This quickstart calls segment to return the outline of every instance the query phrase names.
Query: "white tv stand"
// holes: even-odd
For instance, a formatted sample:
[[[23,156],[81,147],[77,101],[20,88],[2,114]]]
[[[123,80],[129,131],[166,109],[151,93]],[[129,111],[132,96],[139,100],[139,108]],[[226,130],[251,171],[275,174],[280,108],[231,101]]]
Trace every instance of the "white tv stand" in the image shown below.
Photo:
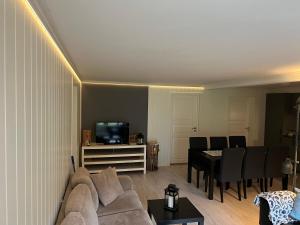
[[[138,171],[143,171],[144,174],[146,174],[146,145],[107,145],[93,144],[89,146],[82,146],[82,153],[81,158],[82,166],[88,169],[90,173],[98,173],[109,166],[116,167],[117,172]]]

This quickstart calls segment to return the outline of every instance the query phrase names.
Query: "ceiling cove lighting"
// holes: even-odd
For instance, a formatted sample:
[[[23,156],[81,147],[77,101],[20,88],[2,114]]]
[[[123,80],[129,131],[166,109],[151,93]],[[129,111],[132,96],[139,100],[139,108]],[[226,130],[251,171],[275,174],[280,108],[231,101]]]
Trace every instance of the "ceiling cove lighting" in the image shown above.
[[[277,68],[271,71],[271,74],[275,75],[279,75],[280,76],[286,81],[292,82],[299,81],[300,79],[300,64],[296,64],[298,65],[290,65]]]
[[[192,90],[202,91],[206,88],[199,86],[200,87],[190,86],[186,86],[168,85],[156,85],[152,84],[136,83],[130,83],[106,82],[88,81],[82,81],[82,84],[99,85],[116,86],[120,86],[139,87],[143,87],[158,88],[173,89]]]
[[[82,82],[81,81],[77,74],[58,46],[45,26],[37,14],[28,0],[20,0],[21,3],[23,3],[24,7],[32,18],[36,23],[45,36],[49,43],[54,49],[58,54],[62,60],[65,65],[69,70],[72,73],[73,77],[79,82],[80,86]]]

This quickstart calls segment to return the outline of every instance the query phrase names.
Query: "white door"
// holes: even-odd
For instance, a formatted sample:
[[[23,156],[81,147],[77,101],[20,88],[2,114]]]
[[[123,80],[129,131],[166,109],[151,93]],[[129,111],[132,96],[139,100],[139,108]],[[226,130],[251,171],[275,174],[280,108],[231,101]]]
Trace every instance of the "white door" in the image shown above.
[[[228,124],[229,132],[229,136],[245,136],[246,138],[247,145],[251,145],[252,143],[252,139],[250,134],[251,130],[250,123],[251,111],[253,99],[252,97],[244,97],[240,96],[242,97],[230,97],[229,100],[229,119]]]
[[[173,93],[172,96],[172,131],[171,135],[172,135],[171,163],[186,163],[188,158],[189,137],[193,136],[197,136],[198,132],[199,100],[199,95],[191,93],[192,94],[184,93]]]

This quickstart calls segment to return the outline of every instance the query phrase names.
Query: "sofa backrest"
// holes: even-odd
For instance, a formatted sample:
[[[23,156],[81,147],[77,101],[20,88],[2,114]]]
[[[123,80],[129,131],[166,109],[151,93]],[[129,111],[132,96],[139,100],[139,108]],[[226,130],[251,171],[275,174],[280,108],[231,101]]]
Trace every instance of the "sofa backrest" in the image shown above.
[[[65,216],[72,212],[79,212],[82,216],[83,217],[86,224],[87,225],[99,225],[98,222],[98,217],[92,200],[91,193],[89,187],[85,184],[79,184],[73,189],[68,198],[65,208]]]
[[[94,206],[95,210],[97,210],[99,206],[99,199],[98,194],[90,176],[89,172],[86,168],[82,167],[81,167],[77,169],[75,173],[72,177],[71,182],[71,187],[73,188],[77,186],[79,184],[86,184],[89,188],[91,193],[92,199]]]

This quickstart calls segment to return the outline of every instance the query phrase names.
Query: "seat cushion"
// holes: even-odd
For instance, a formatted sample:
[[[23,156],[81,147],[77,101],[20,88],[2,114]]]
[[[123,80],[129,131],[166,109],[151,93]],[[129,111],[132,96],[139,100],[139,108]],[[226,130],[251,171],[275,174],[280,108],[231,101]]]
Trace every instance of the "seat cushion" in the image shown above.
[[[72,175],[71,184],[72,188],[79,184],[85,184],[89,187],[91,194],[95,210],[97,210],[99,206],[99,198],[95,187],[90,176],[89,172],[86,168],[82,167],[80,167],[80,169],[79,167],[73,176]]]
[[[119,196],[124,193],[124,191],[117,176],[115,168],[113,168],[109,167],[101,172],[101,173],[96,174],[92,174],[91,177],[95,186],[100,200],[104,206],[105,206],[111,203]]]
[[[98,225],[98,217],[94,207],[94,205],[92,200],[90,191],[89,187],[85,184],[79,184],[74,188],[70,194],[66,203],[65,209],[65,213],[66,217],[70,212],[80,212],[80,213],[84,219],[86,225]]]
[[[143,207],[136,192],[132,190],[128,191],[126,191],[110,204],[106,206],[104,206],[100,204],[98,210],[97,209],[97,214],[98,216],[102,216],[114,214],[122,212],[125,212],[137,209],[142,209]]]
[[[136,210],[127,212],[110,215],[99,217],[99,225],[152,225],[152,223],[149,216],[148,215],[145,210],[141,209],[140,210]]]
[[[79,212],[70,212],[63,220],[61,224],[59,225],[86,225],[86,224],[83,217],[82,216]]]

